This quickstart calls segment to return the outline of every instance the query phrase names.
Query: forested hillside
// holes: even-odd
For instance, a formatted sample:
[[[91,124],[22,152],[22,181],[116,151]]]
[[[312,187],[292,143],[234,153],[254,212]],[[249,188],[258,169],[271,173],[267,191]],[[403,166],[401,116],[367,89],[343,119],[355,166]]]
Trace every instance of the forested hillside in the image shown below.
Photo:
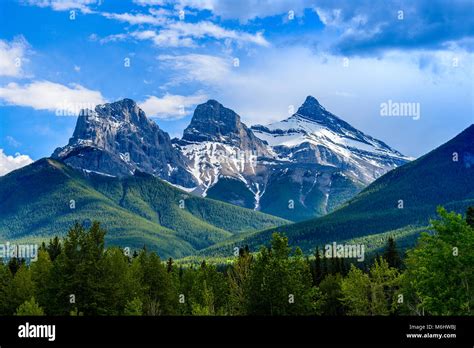
[[[381,256],[370,263],[328,256],[325,252],[317,253],[315,259],[311,261],[304,257],[300,249],[289,247],[287,238],[275,233],[270,243],[253,256],[244,247],[231,265],[217,267],[203,261],[199,267],[186,268],[175,265],[171,258],[164,262],[156,253],[144,249],[133,254],[115,247],[104,248],[105,230],[95,221],[88,230],[79,224],[72,226],[63,242],[56,238],[41,247],[38,259],[28,264],[14,258],[0,264],[0,315],[274,315],[420,315],[473,315],[473,289],[474,274],[471,267],[474,261],[474,208],[470,207],[465,219],[460,215],[439,208],[439,219],[433,221],[431,227],[433,234],[423,234],[416,247],[408,252],[406,258],[402,258],[393,239],[389,240]]]

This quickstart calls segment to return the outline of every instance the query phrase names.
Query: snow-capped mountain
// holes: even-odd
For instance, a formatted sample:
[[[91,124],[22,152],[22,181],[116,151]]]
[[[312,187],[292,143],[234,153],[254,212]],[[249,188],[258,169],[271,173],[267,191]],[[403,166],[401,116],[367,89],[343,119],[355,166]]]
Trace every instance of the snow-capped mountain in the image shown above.
[[[313,163],[341,168],[343,172],[354,180],[367,184],[395,167],[405,163],[410,159],[387,145],[383,142],[361,132],[328,111],[312,96],[308,96],[303,104],[296,113],[287,119],[266,126],[258,125],[250,127],[255,135],[270,145],[280,160],[295,163]]]
[[[160,129],[156,123],[148,119],[144,113],[132,99],[124,99],[120,101],[96,106],[95,110],[82,110],[78,118],[75,130],[67,145],[55,150],[51,157],[60,160],[72,167],[103,174],[121,177],[131,175],[137,170],[155,175],[175,184],[185,187],[196,187],[195,179],[187,169],[186,158],[174,148],[168,134]]]
[[[256,197],[251,208],[257,208],[259,196],[259,186],[262,179],[258,177],[265,169],[259,162],[259,158],[275,156],[266,144],[254,135],[252,131],[240,121],[240,116],[230,109],[226,108],[215,100],[210,100],[197,106],[189,125],[184,131],[182,139],[176,142],[176,146],[185,156],[188,160],[188,168],[198,182],[198,186],[194,192],[201,195],[206,196],[209,189],[217,184],[221,178],[237,180],[245,185],[248,190]],[[231,199],[230,202],[247,206]]]
[[[72,167],[86,171],[120,177],[132,175],[137,171],[152,174],[190,192],[249,208],[258,210],[295,221],[326,214],[358,192],[369,183],[386,172],[410,160],[382,142],[361,132],[323,108],[315,98],[309,96],[296,113],[286,120],[265,126],[259,125],[249,128],[242,123],[238,114],[213,100],[197,106],[189,125],[184,131],[182,139],[173,140],[152,121],[148,119],[135,102],[129,99],[97,106],[94,110],[83,110],[78,118],[74,134],[67,145],[55,150],[52,157],[60,160]]]
[[[240,121],[240,117],[233,111],[212,100],[197,107],[190,124],[186,129],[182,139],[175,144],[187,158],[189,169],[199,183],[195,193],[273,214],[293,220],[298,220],[325,214],[355,194],[378,177],[400,165],[406,163],[409,159],[382,142],[361,132],[328,111],[311,95],[293,116],[285,120],[265,126],[259,125],[248,128]]]

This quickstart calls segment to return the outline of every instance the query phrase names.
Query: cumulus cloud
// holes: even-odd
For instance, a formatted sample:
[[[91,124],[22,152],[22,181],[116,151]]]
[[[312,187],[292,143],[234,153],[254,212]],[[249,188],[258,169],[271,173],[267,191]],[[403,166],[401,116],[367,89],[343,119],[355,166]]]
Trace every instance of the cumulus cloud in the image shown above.
[[[189,37],[183,37],[179,35],[176,31],[170,30],[162,30],[158,32],[151,30],[146,30],[144,31],[138,31],[132,32],[129,36],[136,39],[141,41],[145,41],[150,40],[155,46],[160,47],[195,47],[196,45],[193,39]]]
[[[9,42],[4,40],[0,40],[0,76],[17,77],[22,77],[24,74],[23,67],[26,62],[28,62],[28,58],[26,56],[30,46],[23,36],[18,36]]]
[[[219,84],[227,79],[232,68],[232,58],[228,57],[200,54],[188,54],[184,55],[161,55],[156,58],[162,62],[162,67],[174,71],[175,75],[171,79],[170,85],[195,81],[207,84]]]
[[[471,100],[473,55],[466,52],[433,52],[429,57],[435,57],[420,70],[420,61],[425,53],[423,49],[407,55],[402,51],[393,51],[382,59],[365,57],[350,58],[346,67],[342,56],[317,54],[305,46],[294,46],[291,50],[267,49],[260,52],[258,60],[250,59],[242,62],[239,67],[232,66],[230,58],[225,56],[193,55],[159,56],[165,68],[176,72],[174,83],[190,85],[193,81],[198,88],[204,88],[210,96],[236,111],[247,124],[265,124],[290,117],[289,110],[296,110],[302,103],[307,95],[313,95],[328,109],[363,131],[380,138],[404,153],[415,156],[419,155],[439,144],[441,138],[446,140],[461,130],[458,126],[472,123],[471,113],[466,108],[466,100]],[[420,103],[422,112],[420,121],[416,122],[399,119],[388,120],[379,116],[380,103],[388,100]],[[449,115],[452,126],[441,129],[435,126],[439,113]],[[406,142],[405,138],[420,139],[419,148],[413,148],[414,141]],[[434,129],[430,140],[426,142],[426,129]],[[393,132],[393,127],[400,127],[400,132]],[[443,95],[443,103],[439,103],[439,95]],[[457,59],[457,66],[453,66],[453,58]]]
[[[6,105],[11,105],[31,107],[37,110],[45,110],[66,112],[74,111],[73,114],[83,108],[93,108],[96,104],[101,104],[106,101],[99,91],[90,90],[78,84],[72,84],[68,86],[48,81],[35,81],[31,83],[22,85],[15,83],[10,83],[0,88],[0,98]]]
[[[211,11],[216,15],[221,17],[224,19],[237,19],[243,22],[257,18],[261,18],[288,13],[290,10],[295,12],[296,15],[301,14],[305,8],[309,8],[313,5],[314,1],[308,0],[248,0],[230,1],[208,0],[180,0],[171,2],[178,8],[191,8],[199,10],[207,10]]]
[[[159,98],[155,96],[150,96],[145,100],[139,103],[139,105],[149,117],[154,117],[162,119],[178,119],[186,116],[189,111],[189,108],[197,104],[204,102],[207,98],[204,94],[197,94],[189,96],[166,94],[163,97]]]
[[[245,43],[252,43],[261,46],[269,46],[269,42],[264,38],[262,32],[258,32],[254,34],[233,30],[228,30],[209,21],[203,21],[196,23],[184,22],[180,21],[178,22],[174,22],[168,25],[168,30],[176,32],[181,37],[190,36],[196,38],[200,38],[209,37],[217,39],[229,39]]]
[[[153,30],[139,30],[128,33],[113,34],[101,39],[101,43],[114,41],[125,40],[130,38],[142,41],[151,41],[156,47],[195,47],[199,46],[197,40],[205,38],[210,38],[218,40],[230,40],[242,44],[253,44],[259,46],[267,47],[271,45],[264,37],[262,32],[258,32],[254,34],[236,30],[230,30],[208,21],[203,21],[195,23],[167,20],[163,18],[150,16],[136,16],[134,17],[127,17],[128,21],[133,20],[145,22],[162,21],[163,25],[161,29],[157,31]]]
[[[100,14],[106,18],[117,20],[121,22],[125,22],[131,25],[139,25],[146,24],[158,26],[164,25],[167,20],[165,16],[158,16],[145,14],[135,13],[137,14],[129,13],[113,13],[103,12]]]
[[[417,49],[444,49],[453,42],[462,42],[467,37],[474,35],[473,14],[472,2],[466,1],[447,2],[442,0],[428,0],[392,2],[352,1],[336,1],[322,0],[317,3],[316,11],[328,31],[335,31],[339,33],[339,38],[333,43],[333,52],[348,55],[368,55],[394,49],[412,50]]]
[[[90,7],[90,5],[96,4],[98,0],[23,0],[22,3],[26,5],[41,7],[48,7],[56,11],[79,10],[85,13],[91,13],[93,12]]]
[[[3,149],[0,149],[0,177],[12,171],[32,163],[34,161],[28,156],[17,153],[13,156],[5,154]]]
[[[331,41],[333,53],[348,55],[365,55],[382,52],[391,49],[445,49],[450,43],[455,42],[462,45],[468,37],[472,37],[474,33],[472,1],[467,0],[453,1],[438,0],[398,1],[375,1],[363,0],[359,1],[347,0],[281,0],[277,1],[269,0],[247,0],[233,1],[211,0],[171,0],[166,3],[175,4],[175,8],[185,8],[211,11],[214,15],[224,19],[237,19],[244,23],[254,19],[287,14],[290,10],[301,16],[307,8],[315,11],[326,29],[322,36],[318,37],[318,42],[326,40]],[[472,52],[474,45],[472,41],[468,45]]]

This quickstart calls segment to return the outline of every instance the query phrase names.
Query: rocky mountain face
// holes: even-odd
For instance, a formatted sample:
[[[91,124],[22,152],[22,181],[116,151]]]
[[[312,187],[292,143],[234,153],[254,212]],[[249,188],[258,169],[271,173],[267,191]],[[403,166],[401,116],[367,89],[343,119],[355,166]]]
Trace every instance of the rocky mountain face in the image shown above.
[[[197,106],[190,124],[184,131],[182,140],[176,142],[176,146],[188,160],[188,167],[199,183],[194,193],[206,196],[209,189],[215,186],[222,179],[239,181],[238,186],[245,183],[245,189],[252,197],[249,202],[238,194],[225,200],[238,205],[254,208],[257,203],[253,198],[259,190],[259,185],[263,182],[260,176],[265,174],[266,170],[260,159],[273,157],[272,151],[263,141],[256,137],[250,129],[240,121],[240,116],[230,109],[226,108],[215,100],[210,100],[205,103]]]
[[[309,96],[295,114],[285,120],[265,126],[259,125],[248,128],[240,121],[240,117],[233,111],[212,100],[197,107],[190,124],[184,132],[183,139],[177,142],[177,147],[188,159],[189,167],[199,183],[195,193],[242,206],[259,210],[295,221],[326,214],[356,194],[368,184],[391,169],[406,163],[409,159],[379,140],[365,134],[326,110],[314,97]]]
[[[366,185],[393,168],[405,163],[410,159],[382,142],[356,129],[349,124],[328,111],[312,96],[308,96],[303,104],[296,113],[287,119],[266,126],[256,125],[251,128],[255,135],[269,144],[277,154],[280,160],[296,163],[318,164],[337,167],[347,176],[356,182]]]
[[[189,126],[184,131],[182,139],[171,141],[168,135],[153,122],[147,119],[143,111],[130,99],[97,106],[94,111],[83,111],[78,120],[74,133],[67,146],[55,150],[52,158],[59,159],[72,167],[119,177],[132,175],[136,170],[154,175],[184,188],[197,195],[213,198],[296,221],[326,214],[356,194],[365,186],[388,171],[411,160],[384,143],[361,132],[328,111],[314,97],[309,96],[295,114],[285,120],[268,125],[257,125],[250,128],[242,123],[238,114],[213,100],[197,106]]]
[[[93,110],[83,110],[78,118],[75,130],[67,145],[54,151],[52,157],[62,161],[72,167],[89,171],[120,177],[131,175],[137,170],[155,175],[172,183],[187,187],[192,187],[196,185],[193,177],[187,169],[186,158],[173,147],[169,135],[160,129],[156,123],[148,119],[144,113],[133,100],[126,99],[109,104],[99,105]]]

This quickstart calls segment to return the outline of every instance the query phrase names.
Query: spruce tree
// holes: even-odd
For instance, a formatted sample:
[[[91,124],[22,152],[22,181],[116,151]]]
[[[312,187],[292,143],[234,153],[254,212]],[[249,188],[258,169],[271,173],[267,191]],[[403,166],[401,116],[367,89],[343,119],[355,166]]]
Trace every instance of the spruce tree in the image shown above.
[[[384,252],[383,257],[387,262],[389,266],[395,268],[400,269],[400,268],[402,264],[400,256],[396,246],[396,243],[393,237],[389,237],[388,240],[386,248]]]
[[[58,237],[56,236],[52,239],[50,239],[48,246],[47,245],[46,249],[49,254],[51,261],[54,261],[61,252],[61,244]]]
[[[173,259],[170,257],[167,262],[167,272],[170,273],[173,271]]]
[[[0,261],[0,316],[10,315],[9,310],[10,310],[9,305],[9,296],[8,289],[13,277],[11,273],[9,268]]]
[[[473,228],[474,228],[474,206],[471,206],[467,208],[466,215],[466,221],[469,226]]]
[[[321,282],[322,278],[322,270],[321,257],[319,249],[319,245],[318,247],[317,245],[315,253],[314,270],[313,274],[314,280],[314,284],[317,285]]]

